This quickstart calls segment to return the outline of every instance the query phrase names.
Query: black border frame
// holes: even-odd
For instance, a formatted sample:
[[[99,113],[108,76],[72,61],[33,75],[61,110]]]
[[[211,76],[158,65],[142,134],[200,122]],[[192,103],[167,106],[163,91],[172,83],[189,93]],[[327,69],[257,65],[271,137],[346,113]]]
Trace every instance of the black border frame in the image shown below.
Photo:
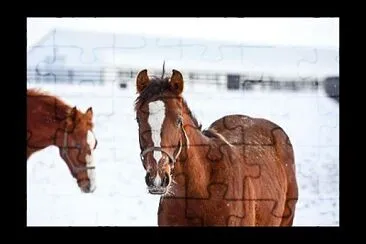
[[[89,237],[97,242],[99,231],[102,236],[100,240],[112,239],[123,242],[129,241],[127,235],[134,237],[132,241],[136,242],[135,237],[141,237],[149,241],[154,237],[163,242],[169,241],[173,242],[178,238],[187,237],[191,240],[197,241],[202,240],[206,242],[213,240],[219,240],[220,236],[225,242],[230,238],[237,238],[239,242],[257,241],[263,237],[273,242],[278,235],[278,240],[293,239],[304,240],[313,237],[318,240],[331,237],[339,240],[339,233],[345,230],[346,215],[340,213],[340,227],[303,227],[281,228],[209,228],[131,227],[120,228],[116,227],[100,227],[94,230],[82,227],[71,228],[63,227],[45,228],[35,227],[27,227],[26,222],[27,200],[26,187],[26,152],[19,143],[26,143],[26,119],[25,114],[26,106],[26,38],[27,16],[23,16],[12,21],[6,38],[11,42],[5,46],[10,53],[10,58],[16,61],[23,61],[23,72],[20,72],[19,67],[14,65],[9,61],[5,72],[11,76],[3,80],[3,85],[12,85],[13,93],[8,92],[9,100],[4,102],[7,115],[3,116],[10,125],[18,127],[11,130],[7,127],[3,127],[3,131],[11,133],[5,143],[12,146],[6,151],[11,153],[11,161],[3,160],[3,165],[9,164],[16,167],[5,173],[10,178],[4,189],[16,194],[15,198],[11,198],[8,194],[3,193],[3,202],[8,200],[11,206],[16,206],[15,210],[7,211],[10,215],[12,224],[17,225],[22,231],[15,234],[16,239],[24,239],[24,237],[35,237],[32,239],[51,241],[55,239],[66,238],[66,240],[75,240],[79,238],[84,241]],[[347,162],[340,165],[340,177],[347,175],[346,166],[353,162],[363,163],[359,160],[347,158]],[[342,85],[342,97],[339,101],[341,106],[345,107],[347,86],[350,82],[345,81]],[[51,12],[56,16],[56,12],[54,7],[50,12],[46,11],[34,11],[39,14],[34,16],[52,17]],[[345,145],[348,140],[344,137],[351,134],[340,130],[340,144]],[[352,192],[348,189],[340,192],[340,198],[353,199],[352,195],[347,197]],[[130,12],[130,8],[126,11],[119,10],[114,17],[122,16],[127,17]],[[345,209],[346,202],[340,200],[340,209]],[[345,157],[344,150],[340,149],[340,160]],[[164,13],[172,13],[179,16],[174,10],[165,10]],[[339,116],[344,116],[347,110],[343,109]],[[259,9],[258,13],[265,15],[266,11]],[[341,180],[344,188],[347,180]],[[267,15],[275,11],[269,9]],[[247,17],[256,10],[250,13],[246,10]],[[8,68],[16,68],[12,73]],[[232,14],[233,18],[240,14]],[[204,14],[197,11],[201,17]],[[337,16],[333,10],[333,17]],[[62,15],[71,17],[76,15]],[[20,109],[23,104],[24,111]],[[82,16],[79,11],[77,16]],[[18,102],[20,106],[13,104]],[[342,43],[340,34],[340,45]],[[342,127],[345,122],[341,122]],[[15,192],[14,184],[17,188]]]

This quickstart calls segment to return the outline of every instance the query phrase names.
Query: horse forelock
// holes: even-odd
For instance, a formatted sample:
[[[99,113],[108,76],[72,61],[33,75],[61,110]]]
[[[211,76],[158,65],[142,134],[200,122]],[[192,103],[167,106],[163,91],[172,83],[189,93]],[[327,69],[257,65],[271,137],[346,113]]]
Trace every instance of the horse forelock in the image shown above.
[[[183,108],[187,114],[192,120],[194,124],[197,129],[201,130],[202,126],[198,121],[187,104],[186,100],[180,95],[177,96],[174,92],[170,90],[170,81],[168,77],[162,78],[152,76],[150,82],[144,90],[140,94],[135,101],[135,112],[144,104],[149,101],[158,99],[162,100],[176,98],[182,101]]]
[[[138,107],[144,103],[157,97],[162,96],[163,93],[169,92],[170,87],[169,82],[169,78],[167,77],[163,78],[155,77],[151,77],[149,83],[146,87],[139,95],[136,99],[135,104],[135,108],[138,109]]]

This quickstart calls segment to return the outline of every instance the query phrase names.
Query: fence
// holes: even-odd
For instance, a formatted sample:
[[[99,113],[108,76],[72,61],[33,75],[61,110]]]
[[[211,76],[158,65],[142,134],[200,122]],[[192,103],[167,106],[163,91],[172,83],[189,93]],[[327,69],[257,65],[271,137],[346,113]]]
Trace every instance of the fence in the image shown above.
[[[196,84],[202,84],[210,86],[218,86],[224,89],[233,90],[251,90],[256,88],[274,90],[289,90],[293,91],[304,90],[317,90],[324,85],[324,80],[319,80],[316,78],[298,79],[281,79],[263,75],[222,73],[196,72],[188,72],[187,81],[193,85]],[[112,68],[108,67],[92,68],[88,69],[82,68],[58,68],[40,69],[37,67],[29,67],[27,70],[27,82],[32,83],[59,83],[79,85],[85,83],[91,83],[94,85],[103,85],[108,82],[116,82],[121,89],[126,88],[134,79],[139,71],[135,69]],[[152,70],[151,73],[160,76],[162,71]]]

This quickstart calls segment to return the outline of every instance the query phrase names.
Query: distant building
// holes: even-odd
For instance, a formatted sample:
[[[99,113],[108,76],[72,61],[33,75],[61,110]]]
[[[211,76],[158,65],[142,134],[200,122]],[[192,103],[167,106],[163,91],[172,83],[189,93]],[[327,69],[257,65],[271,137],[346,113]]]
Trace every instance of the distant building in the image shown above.
[[[324,88],[327,95],[328,96],[338,102],[339,102],[339,77],[329,77],[325,79],[324,84]]]
[[[327,77],[339,75],[338,50],[330,49],[316,49],[304,47],[257,46],[240,43],[149,36],[125,34],[90,32],[84,32],[55,29],[43,37],[37,44],[30,48],[27,55],[28,81],[33,82],[63,82],[76,83],[91,82],[95,84],[102,84],[109,81],[114,81],[122,84],[122,89],[133,78],[139,70],[146,68],[153,74],[160,75],[164,60],[166,64],[166,72],[170,72],[172,68],[181,70],[185,77],[190,77],[192,81],[208,79],[214,84],[224,83],[227,88],[237,89],[244,86],[250,87],[248,81],[263,85],[271,80],[278,80],[292,82],[321,80]],[[287,86],[296,88],[293,84]]]

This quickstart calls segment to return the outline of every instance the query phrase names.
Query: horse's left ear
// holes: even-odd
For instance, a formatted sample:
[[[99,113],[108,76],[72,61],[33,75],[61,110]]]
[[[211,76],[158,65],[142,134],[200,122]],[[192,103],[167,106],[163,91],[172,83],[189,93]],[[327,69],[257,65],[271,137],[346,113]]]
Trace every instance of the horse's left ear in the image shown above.
[[[89,107],[86,112],[86,115],[91,118],[92,118],[93,114],[93,112],[92,107]]]
[[[70,117],[72,121],[75,121],[77,113],[77,108],[78,107],[74,106],[71,111],[70,113]]]
[[[171,89],[178,95],[179,95],[183,92],[184,86],[184,82],[183,78],[182,73],[174,69],[172,71],[172,75],[170,79]]]

